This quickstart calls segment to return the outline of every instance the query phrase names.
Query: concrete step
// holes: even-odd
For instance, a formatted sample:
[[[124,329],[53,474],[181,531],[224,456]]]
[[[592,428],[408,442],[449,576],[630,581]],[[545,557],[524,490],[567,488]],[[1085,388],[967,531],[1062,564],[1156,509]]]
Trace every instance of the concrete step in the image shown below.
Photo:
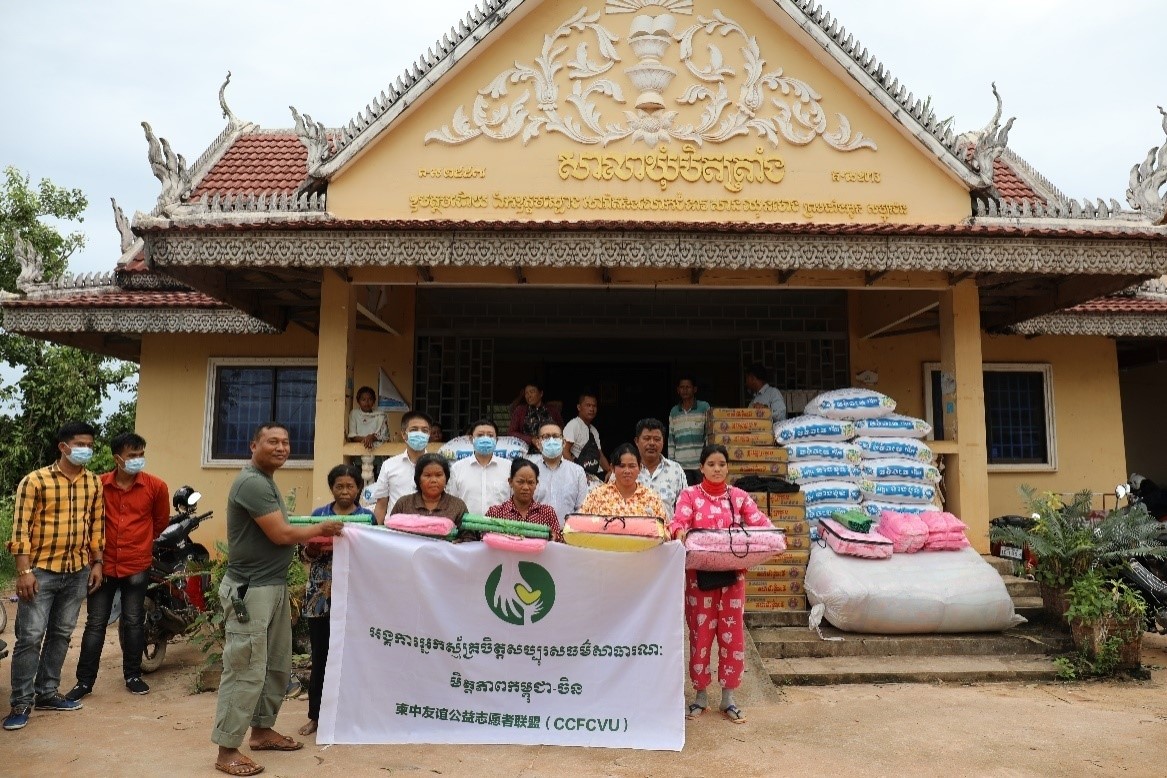
[[[799,658],[816,659],[854,657],[880,658],[895,657],[986,656],[990,655],[1007,656],[1051,654],[1070,650],[1070,634],[1040,626],[1023,625],[1004,632],[945,634],[895,635],[875,635],[847,633],[825,625],[822,631],[826,637],[843,637],[841,641],[820,640],[810,629],[795,627],[768,627],[751,629],[751,635],[761,655],[768,658]]]
[[[763,659],[763,664],[775,685],[887,684],[892,683],[975,683],[1021,681],[1048,681],[1056,678],[1056,668],[1049,658],[1037,656],[952,656],[930,657],[901,656],[897,657],[856,657]]]
[[[745,623],[748,629],[752,631],[757,628],[776,627],[798,627],[807,628],[809,623],[809,611],[788,611],[786,612],[745,613]]]
[[[1040,599],[1040,586],[1036,581],[1011,575],[1002,575],[1007,590],[1012,598],[1024,597],[1022,598],[1036,597]]]
[[[1045,623],[1045,616],[1042,598],[1040,596],[1024,597],[1020,597],[1014,596],[1012,599],[1014,604],[1015,612],[1024,617],[1030,622]]]
[[[983,559],[1003,576],[1012,575],[1016,573],[1018,565],[1012,560],[990,555],[982,555]]]

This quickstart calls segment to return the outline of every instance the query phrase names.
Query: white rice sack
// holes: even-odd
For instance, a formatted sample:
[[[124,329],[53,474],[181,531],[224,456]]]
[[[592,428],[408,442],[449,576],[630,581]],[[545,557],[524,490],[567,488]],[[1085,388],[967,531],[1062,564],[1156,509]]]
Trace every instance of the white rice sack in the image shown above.
[[[776,442],[785,445],[793,442],[822,441],[846,441],[856,436],[855,424],[851,421],[830,419],[813,415],[803,415],[778,422],[773,426]]]
[[[502,436],[497,439],[494,455],[500,458],[510,460],[527,456],[530,447],[522,439],[511,436]],[[473,442],[469,436],[458,436],[444,443],[438,452],[452,462],[469,457],[473,454]]]
[[[912,438],[876,437],[865,437],[859,437],[852,441],[860,450],[863,459],[884,458],[904,458],[930,464],[934,458],[932,450],[922,441]]]
[[[941,478],[940,471],[935,466],[918,460],[901,457],[879,458],[862,460],[859,464],[864,478],[877,481],[904,481],[934,484],[940,483]]]
[[[862,500],[862,494],[858,485],[852,482],[823,480],[806,484],[801,487],[801,492],[804,496],[805,506],[808,508],[813,505],[825,503],[848,503],[856,505]]]
[[[828,519],[838,514],[843,513],[856,507],[855,503],[841,503],[822,503],[813,506],[807,505],[805,509],[807,522],[812,524],[813,528],[817,530],[817,523],[823,519]]]
[[[953,633],[1002,631],[1024,623],[1025,619],[1015,614],[1014,606],[1001,576],[972,548],[946,553],[895,554],[887,559],[875,560],[839,555],[830,548],[814,545],[804,583],[810,606],[824,606],[826,620],[843,631],[877,634]]]
[[[883,502],[919,504],[933,504],[939,494],[936,485],[902,481],[876,481],[864,479],[858,482],[864,499]]]
[[[895,400],[874,390],[858,388],[846,388],[820,393],[806,404],[803,412],[833,419],[856,420],[885,416],[894,412],[896,407]]]
[[[862,457],[862,453],[860,449],[852,444],[840,442],[794,442],[785,445],[789,461],[819,460],[838,461],[854,464],[860,464]]]
[[[938,505],[919,503],[897,503],[866,499],[861,503],[861,508],[867,516],[876,521],[880,519],[883,512],[888,511],[902,513],[916,514],[939,510]]]
[[[806,460],[797,462],[790,462],[787,466],[787,480],[802,485],[820,481],[857,480],[861,477],[860,468],[852,463],[823,460]]]
[[[857,435],[873,437],[923,438],[932,433],[932,426],[924,420],[899,414],[892,414],[884,417],[857,420],[855,426]]]

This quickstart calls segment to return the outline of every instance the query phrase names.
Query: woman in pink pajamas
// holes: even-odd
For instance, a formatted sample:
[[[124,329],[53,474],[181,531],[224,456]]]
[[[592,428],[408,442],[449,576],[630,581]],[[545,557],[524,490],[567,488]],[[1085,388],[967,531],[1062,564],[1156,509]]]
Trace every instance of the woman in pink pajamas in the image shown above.
[[[694,702],[688,706],[687,717],[694,720],[708,709],[707,687],[711,680],[712,649],[715,639],[718,645],[718,680],[722,688],[720,711],[733,723],[745,723],[745,716],[734,700],[733,691],[740,685],[745,659],[744,634],[744,604],[745,594],[744,571],[737,571],[731,584],[708,590],[700,589],[697,571],[687,569],[685,581],[685,613],[689,636],[691,681],[697,693]],[[702,449],[700,456],[701,483],[682,491],[677,501],[674,518],[669,527],[673,537],[682,537],[689,529],[723,529],[735,524],[772,528],[772,522],[757,506],[747,493],[726,483],[728,472],[728,452],[723,445],[709,444]]]

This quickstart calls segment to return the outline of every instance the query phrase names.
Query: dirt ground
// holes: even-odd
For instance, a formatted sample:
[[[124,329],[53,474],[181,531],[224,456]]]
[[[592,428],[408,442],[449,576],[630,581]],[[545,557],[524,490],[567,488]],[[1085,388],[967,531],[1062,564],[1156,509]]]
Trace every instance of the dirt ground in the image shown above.
[[[774,689],[756,669],[748,673],[739,697],[749,723],[736,726],[711,713],[687,724],[687,744],[681,753],[527,746],[317,746],[311,736],[301,752],[254,754],[270,776],[442,775],[447,776],[666,776],[882,775],[1009,776],[1163,776],[1167,770],[1167,637],[1147,635],[1142,660],[1153,668],[1151,680],[1077,684],[877,685]],[[115,630],[111,628],[98,684],[81,711],[70,713],[36,712],[25,730],[0,733],[0,776],[87,774],[102,776],[219,775],[212,767],[215,750],[209,741],[216,700],[213,693],[193,693],[198,652],[186,642],[173,645],[161,670],[147,677],[153,691],[147,696],[132,696],[122,686]],[[306,699],[285,701],[277,728],[291,735],[306,719]],[[72,687],[81,630],[80,622],[63,673],[62,692]],[[10,666],[0,661],[0,693],[7,697]],[[2,637],[12,646],[12,624]],[[13,618],[16,606],[6,603]]]

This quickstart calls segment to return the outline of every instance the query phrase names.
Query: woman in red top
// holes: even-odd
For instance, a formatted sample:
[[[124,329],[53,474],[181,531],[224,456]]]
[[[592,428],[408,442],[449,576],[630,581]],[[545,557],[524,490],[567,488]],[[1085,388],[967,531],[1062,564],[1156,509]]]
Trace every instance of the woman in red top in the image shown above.
[[[501,504],[488,507],[486,517],[526,521],[543,525],[549,528],[551,540],[562,542],[562,532],[557,514],[550,505],[534,502],[534,494],[538,484],[539,471],[529,460],[518,458],[512,461],[509,482],[512,492],[512,498]]]
[[[706,688],[711,680],[712,647],[715,639],[718,645],[718,679],[722,689],[720,709],[725,717],[735,724],[745,723],[744,715],[734,700],[733,692],[740,684],[745,661],[744,628],[745,571],[737,571],[732,584],[709,590],[699,588],[696,570],[686,570],[685,612],[690,644],[690,678],[697,693],[694,702],[688,706],[687,719],[699,717],[708,707]],[[692,529],[725,529],[734,524],[772,528],[772,523],[744,490],[727,485],[728,453],[723,445],[709,444],[702,449],[700,456],[701,483],[683,490],[678,498],[673,521],[668,527],[674,538]]]

